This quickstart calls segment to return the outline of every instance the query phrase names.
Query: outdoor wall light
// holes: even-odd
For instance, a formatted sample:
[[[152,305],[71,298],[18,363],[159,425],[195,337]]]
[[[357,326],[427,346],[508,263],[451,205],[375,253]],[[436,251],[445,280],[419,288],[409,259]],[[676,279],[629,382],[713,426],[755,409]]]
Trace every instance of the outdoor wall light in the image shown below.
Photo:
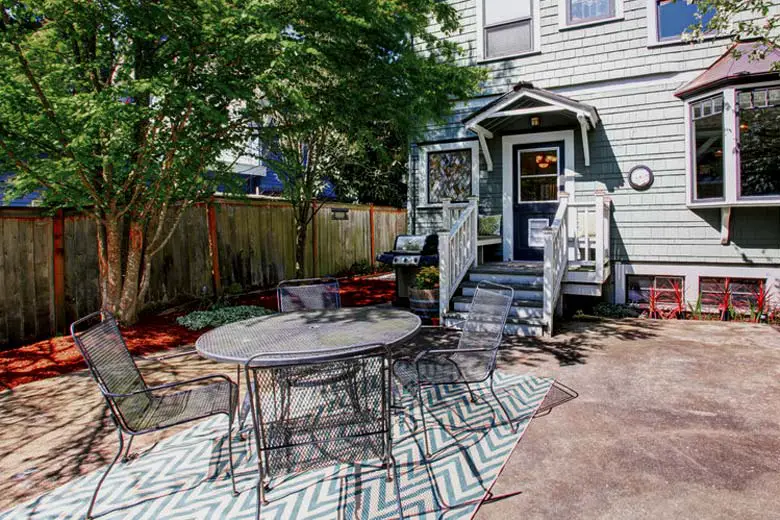
[[[331,220],[344,221],[349,220],[348,214],[349,208],[331,208]]]
[[[534,116],[530,118],[530,121],[531,127],[536,127],[540,126],[541,122],[541,121],[540,117],[536,116]]]

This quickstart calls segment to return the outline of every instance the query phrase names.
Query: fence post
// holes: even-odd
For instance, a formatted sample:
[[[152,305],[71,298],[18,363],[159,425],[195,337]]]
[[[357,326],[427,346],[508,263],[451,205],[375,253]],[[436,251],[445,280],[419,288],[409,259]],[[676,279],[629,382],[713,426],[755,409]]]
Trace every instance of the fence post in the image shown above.
[[[64,331],[67,325],[65,322],[66,318],[65,305],[65,260],[64,237],[64,210],[58,209],[53,220],[53,294],[54,318],[52,322],[52,335],[59,331]]]
[[[374,205],[372,202],[369,207],[369,215],[370,237],[370,264],[372,268],[372,272],[375,268],[375,258],[376,254],[375,247],[375,212]]]
[[[207,225],[208,231],[209,247],[212,263],[212,274],[215,293],[218,297],[222,295],[221,273],[220,273],[218,240],[215,207],[213,201],[207,204]]]

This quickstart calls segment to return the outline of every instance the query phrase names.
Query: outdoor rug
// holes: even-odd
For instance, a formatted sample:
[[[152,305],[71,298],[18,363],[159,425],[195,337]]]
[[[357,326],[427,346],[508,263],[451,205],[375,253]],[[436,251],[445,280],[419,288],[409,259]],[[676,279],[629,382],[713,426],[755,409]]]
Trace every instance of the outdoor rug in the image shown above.
[[[426,418],[434,456],[426,463],[418,408],[407,393],[399,397],[406,412],[395,415],[393,427],[393,450],[404,518],[427,519],[467,519],[472,517],[488,493],[551,387],[553,380],[529,375],[509,375],[496,372],[495,391],[506,407],[516,427],[514,432],[486,386],[471,385],[480,398],[474,403],[463,385],[437,387],[426,390]],[[102,488],[94,514],[105,519],[254,519],[256,503],[255,451],[242,441],[234,442],[239,497],[232,496],[230,480],[227,476],[227,445],[224,433],[226,417],[215,417],[161,441],[153,449],[126,463],[115,466]],[[395,482],[387,482],[378,460],[366,460],[359,465],[341,464],[277,479],[267,496],[270,503],[262,509],[262,519],[386,519],[398,517]],[[98,479],[104,474],[100,469],[0,515],[1,520],[36,518],[83,518]]]

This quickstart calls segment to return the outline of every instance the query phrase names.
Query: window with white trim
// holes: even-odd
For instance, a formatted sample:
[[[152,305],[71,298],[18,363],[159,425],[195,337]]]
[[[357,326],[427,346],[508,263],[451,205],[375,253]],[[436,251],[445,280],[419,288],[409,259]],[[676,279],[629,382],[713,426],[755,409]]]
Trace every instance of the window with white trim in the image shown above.
[[[692,139],[695,152],[693,154],[695,200],[722,199],[724,195],[723,125],[723,95],[719,95],[691,104],[691,114],[694,138]]]
[[[682,301],[684,305],[685,282],[685,278],[680,276],[633,275],[626,276],[627,302],[630,304],[645,307],[654,299],[654,306],[673,308],[679,306]]]
[[[616,16],[616,0],[565,0],[564,4],[567,26],[578,25],[586,23],[607,20]]]
[[[714,94],[705,94],[687,103],[689,120],[688,159],[690,175],[689,205],[731,206],[746,205],[780,205],[780,83],[755,84],[742,87],[726,87]]]
[[[534,2],[540,0],[478,0],[481,4],[482,36],[482,58],[489,59],[508,57],[533,51],[535,46],[534,23]]]
[[[738,198],[770,196],[780,196],[780,87],[772,88],[745,89],[737,91],[738,112],[737,116],[739,133],[738,146],[739,159],[738,164]]]
[[[707,26],[714,15],[714,8],[710,8],[705,14],[700,14],[696,0],[648,0],[648,40],[650,44],[656,44],[681,41],[684,34],[690,32],[691,27],[697,25],[701,22],[706,31]]]
[[[454,202],[466,201],[469,196],[479,196],[479,145],[477,141],[460,142],[445,143],[420,146],[420,161],[423,166],[423,174],[421,200],[423,206],[439,206],[443,199],[449,199]]]
[[[703,310],[710,312],[732,308],[743,312],[749,310],[757,305],[765,305],[767,297],[766,284],[766,279],[718,277],[700,277],[700,299]]]

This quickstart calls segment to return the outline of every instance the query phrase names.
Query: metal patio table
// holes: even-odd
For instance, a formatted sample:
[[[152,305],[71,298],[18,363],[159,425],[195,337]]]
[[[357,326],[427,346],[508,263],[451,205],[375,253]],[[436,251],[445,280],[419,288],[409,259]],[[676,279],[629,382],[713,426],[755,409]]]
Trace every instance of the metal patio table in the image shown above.
[[[392,457],[390,450],[390,408],[392,347],[405,343],[420,331],[421,319],[410,312],[390,307],[359,307],[283,313],[246,320],[219,327],[201,336],[195,344],[200,356],[216,361],[244,366],[251,414],[258,452],[258,514],[272,470],[269,452],[281,467],[292,459],[310,456],[311,450],[302,455],[304,445],[329,443],[332,438],[314,439],[316,429],[335,424],[339,433],[334,439],[343,443],[334,452],[352,460],[360,460],[360,454],[349,452],[359,444],[353,440],[381,434],[389,480]],[[343,397],[343,409],[355,407],[376,418],[381,411],[382,430],[339,423],[335,413],[330,415],[326,409]],[[334,392],[326,398],[314,383],[307,387],[306,380],[314,372],[318,383],[331,381]],[[289,377],[301,380],[295,388],[305,392],[303,402],[293,403]],[[342,380],[334,376],[352,370],[359,380],[344,384],[343,389],[348,398],[341,396]],[[303,428],[310,439],[303,439],[288,424]],[[298,451],[293,455],[286,451],[286,459],[275,455],[281,448]],[[307,405],[317,411],[304,410]],[[320,398],[321,404],[311,404]]]

